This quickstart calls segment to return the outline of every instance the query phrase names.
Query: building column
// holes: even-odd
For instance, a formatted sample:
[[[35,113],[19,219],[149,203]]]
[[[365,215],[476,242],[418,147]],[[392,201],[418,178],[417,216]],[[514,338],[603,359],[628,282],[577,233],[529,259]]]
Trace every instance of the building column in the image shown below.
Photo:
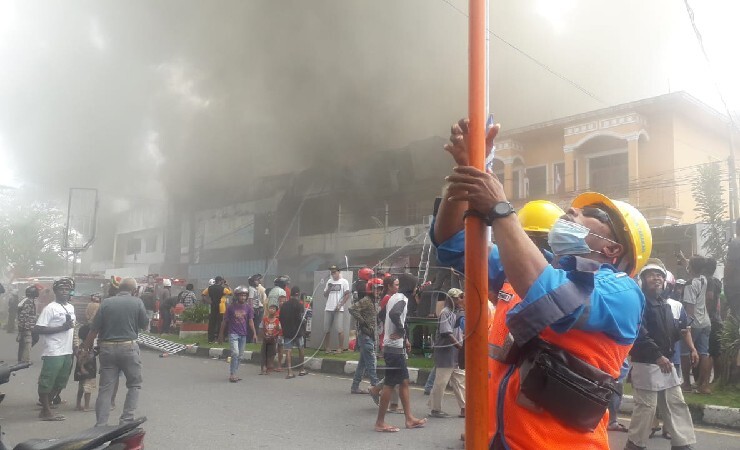
[[[574,153],[574,149],[569,147],[564,147],[564,174],[565,192],[572,192],[576,190],[575,181],[576,179],[575,174],[574,161],[575,157]]]
[[[508,159],[504,161],[504,188],[507,198],[512,198],[513,192],[513,160],[508,160]]]
[[[629,190],[629,203],[635,207],[639,207],[639,190],[635,188],[639,178],[639,163],[638,159],[639,143],[639,134],[626,137],[628,154],[628,177],[630,189]]]

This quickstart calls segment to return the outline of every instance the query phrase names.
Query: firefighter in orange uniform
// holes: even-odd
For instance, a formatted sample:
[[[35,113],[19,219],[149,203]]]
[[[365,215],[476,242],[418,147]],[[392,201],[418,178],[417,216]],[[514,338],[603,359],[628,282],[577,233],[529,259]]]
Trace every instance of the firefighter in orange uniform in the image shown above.
[[[649,257],[652,245],[650,230],[645,218],[632,206],[597,193],[585,193],[576,197],[564,216],[553,224],[548,234],[552,255],[544,255],[525,232],[497,177],[468,166],[463,122],[453,126],[450,144],[446,147],[459,165],[447,179],[448,183],[431,232],[441,264],[464,269],[464,216],[473,214],[490,223],[497,243],[489,251],[489,283],[494,284],[506,267],[507,282],[500,290],[490,338],[492,404],[490,449],[608,449],[606,405],[614,390],[621,365],[638,333],[645,298],[632,278]],[[488,146],[499,129],[495,126],[489,134]]]

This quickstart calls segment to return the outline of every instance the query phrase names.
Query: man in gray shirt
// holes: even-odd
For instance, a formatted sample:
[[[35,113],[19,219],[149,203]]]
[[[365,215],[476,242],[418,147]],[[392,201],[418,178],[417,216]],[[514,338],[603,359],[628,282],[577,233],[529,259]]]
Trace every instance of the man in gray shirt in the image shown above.
[[[704,270],[705,258],[700,256],[691,256],[688,265],[688,271],[691,278],[691,283],[685,287],[683,295],[683,304],[689,319],[690,331],[694,346],[699,355],[699,376],[697,380],[697,391],[701,394],[710,394],[709,382],[712,368],[712,362],[709,352],[709,340],[711,329],[711,320],[707,310],[706,297],[708,282],[706,278],[702,273]],[[691,366],[690,361],[687,360],[689,351],[684,346],[682,358],[682,370],[684,370],[684,390],[691,391],[691,386],[688,370]]]
[[[93,321],[91,330],[82,347],[84,351],[90,351],[97,335],[100,348],[100,375],[99,392],[96,404],[96,426],[107,426],[110,413],[113,390],[120,373],[123,372],[126,378],[127,393],[122,414],[119,419],[120,424],[134,421],[134,412],[137,406],[140,388],[142,383],[140,350],[136,341],[140,329],[144,329],[148,320],[145,308],[142,300],[132,295],[138,286],[133,278],[127,278],[121,281],[119,293],[114,297],[104,299]]]
[[[452,288],[448,292],[444,307],[440,314],[434,345],[434,357],[436,374],[429,401],[430,416],[436,418],[447,418],[452,416],[442,410],[442,401],[447,384],[450,383],[460,408],[460,418],[465,416],[465,371],[460,369],[458,365],[458,353],[462,347],[462,336],[456,335],[455,326],[457,322],[457,316],[464,306],[464,293],[460,289]]]

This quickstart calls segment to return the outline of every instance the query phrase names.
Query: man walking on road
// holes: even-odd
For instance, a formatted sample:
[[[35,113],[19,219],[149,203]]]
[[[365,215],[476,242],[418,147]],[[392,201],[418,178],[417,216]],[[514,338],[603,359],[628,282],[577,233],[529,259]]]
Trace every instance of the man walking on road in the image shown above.
[[[120,285],[120,290],[117,296],[104,299],[93,321],[91,330],[82,346],[83,351],[91,351],[96,336],[100,347],[99,361],[100,367],[99,393],[96,402],[96,426],[107,426],[109,418],[114,387],[121,371],[126,378],[127,393],[122,413],[119,419],[119,424],[133,422],[142,382],[140,349],[136,341],[139,331],[145,328],[147,321],[147,314],[142,300],[132,295],[138,286],[133,278],[124,278]]]
[[[440,314],[434,344],[434,358],[436,373],[434,382],[429,401],[431,411],[430,416],[434,418],[448,418],[452,416],[442,410],[442,402],[446,387],[450,382],[460,410],[460,418],[465,416],[465,371],[460,369],[458,363],[459,353],[462,349],[462,343],[454,333],[457,319],[457,314],[462,308],[464,304],[464,294],[460,289],[452,288],[448,292],[444,307]]]
[[[660,409],[666,431],[671,435],[671,448],[675,450],[689,450],[696,441],[692,419],[681,390],[679,377],[671,360],[675,349],[675,344],[682,336],[691,353],[691,361],[694,365],[700,360],[688,334],[682,333],[686,328],[686,323],[680,324],[675,319],[670,305],[663,296],[664,285],[667,273],[660,259],[643,267],[639,275],[646,298],[646,304],[640,333],[630,353],[632,360],[632,379],[635,406],[629,428],[629,439],[624,450],[638,450],[645,449],[650,435],[656,408]]]
[[[239,285],[234,291],[236,301],[229,305],[227,308],[224,320],[222,322],[219,334],[219,342],[223,342],[225,334],[228,338],[231,352],[230,371],[229,381],[233,383],[237,382],[241,380],[237,375],[245,345],[249,338],[255,334],[254,315],[253,309],[251,303],[247,303],[249,292],[248,287]]]
[[[375,426],[375,432],[398,432],[399,428],[390,425],[385,422],[385,416],[390,402],[392,390],[398,385],[400,399],[403,407],[405,418],[405,426],[410,429],[423,427],[426,423],[426,419],[418,419],[412,415],[411,410],[409,388],[409,374],[406,361],[407,353],[410,349],[410,343],[407,336],[408,334],[405,326],[408,300],[406,296],[400,293],[396,293],[389,300],[386,306],[387,310],[387,316],[384,326],[385,330],[384,347],[384,360],[386,364],[386,374],[382,394],[377,386],[370,389],[370,394],[379,405],[379,409]]]
[[[55,301],[46,306],[39,316],[34,331],[42,337],[43,350],[42,355],[43,364],[38,382],[38,392],[42,410],[39,416],[43,421],[55,421],[66,420],[63,415],[54,415],[51,410],[51,402],[66,386],[72,369],[74,348],[74,326],[76,318],[73,305],[68,304],[76,283],[70,278],[60,278],[53,283],[53,290],[56,297]]]
[[[355,304],[349,307],[349,313],[356,319],[358,332],[357,345],[360,350],[360,355],[351,387],[351,394],[367,394],[368,392],[359,388],[361,380],[366,373],[369,378],[371,386],[374,387],[378,384],[378,379],[376,371],[376,363],[375,344],[377,317],[377,308],[376,304],[379,298],[382,294],[383,286],[383,280],[379,278],[372,278],[366,283],[365,296]]]

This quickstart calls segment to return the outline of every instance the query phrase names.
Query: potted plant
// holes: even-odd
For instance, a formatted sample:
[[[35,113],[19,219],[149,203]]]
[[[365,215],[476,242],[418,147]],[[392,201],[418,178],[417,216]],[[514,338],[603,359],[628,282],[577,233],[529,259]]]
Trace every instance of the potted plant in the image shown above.
[[[182,323],[180,327],[179,335],[181,338],[196,334],[208,333],[208,324],[210,312],[209,306],[204,304],[198,304],[184,310],[180,316]]]

